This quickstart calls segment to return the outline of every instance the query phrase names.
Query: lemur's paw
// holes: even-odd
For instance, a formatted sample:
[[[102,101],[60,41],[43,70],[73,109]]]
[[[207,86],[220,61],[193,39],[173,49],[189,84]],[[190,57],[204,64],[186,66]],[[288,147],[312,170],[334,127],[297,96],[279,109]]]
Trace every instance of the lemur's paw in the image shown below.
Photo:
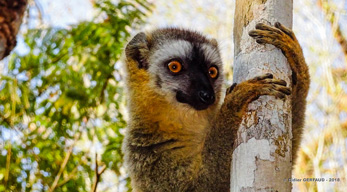
[[[255,94],[254,98],[251,100],[255,100],[259,98],[260,96],[265,95],[269,95],[274,96],[277,98],[284,99],[286,96],[291,94],[291,89],[285,86],[287,85],[286,81],[279,79],[273,79],[273,75],[269,73],[265,74],[266,75],[256,77],[247,81],[246,81],[253,90]]]
[[[241,111],[247,105],[261,96],[265,95],[274,96],[280,99],[285,99],[287,95],[291,95],[291,89],[287,87],[286,81],[279,79],[275,79],[271,73],[267,73],[265,74],[242,82],[238,84],[234,84],[229,88],[227,90],[227,94],[224,101],[225,107],[234,111]],[[238,114],[241,115],[243,114]]]
[[[290,50],[295,50],[296,48],[300,48],[300,46],[293,32],[278,22],[276,22],[274,27],[262,23],[258,23],[255,28],[257,29],[255,30],[250,30],[249,35],[255,39],[257,43],[262,44],[271,44],[282,50],[284,52],[286,52]]]

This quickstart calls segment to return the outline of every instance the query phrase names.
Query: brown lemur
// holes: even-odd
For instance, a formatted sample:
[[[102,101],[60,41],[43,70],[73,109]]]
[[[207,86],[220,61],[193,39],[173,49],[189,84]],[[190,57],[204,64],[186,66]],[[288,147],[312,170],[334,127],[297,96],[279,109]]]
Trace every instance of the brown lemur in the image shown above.
[[[293,88],[288,88],[284,80],[274,79],[272,74],[267,74],[233,85],[228,89],[223,103],[222,86],[223,82],[222,63],[217,42],[204,36],[197,32],[183,29],[171,28],[158,29],[148,33],[138,33],[127,45],[125,49],[125,61],[127,73],[127,82],[129,98],[129,122],[123,144],[124,158],[134,191],[154,192],[165,191],[219,191],[229,191],[231,160],[234,140],[243,116],[247,110],[248,104],[263,95],[269,95],[281,99],[292,93],[293,125],[293,154],[297,151],[301,136],[304,120],[304,115],[309,82],[308,68],[305,62],[301,48],[292,31],[277,23],[274,27],[259,23],[254,30],[249,33],[259,44],[268,43],[280,48],[287,58],[293,73]]]

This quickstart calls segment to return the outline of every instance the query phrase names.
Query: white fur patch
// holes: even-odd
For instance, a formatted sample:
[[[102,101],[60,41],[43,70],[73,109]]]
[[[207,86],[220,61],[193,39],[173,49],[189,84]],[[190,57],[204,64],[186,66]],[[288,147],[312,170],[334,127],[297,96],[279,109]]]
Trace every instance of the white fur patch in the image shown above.
[[[155,50],[154,54],[150,56],[150,62],[154,62],[157,63],[151,66],[156,66],[156,64],[161,63],[169,59],[176,58],[183,58],[188,56],[186,55],[190,55],[191,52],[193,47],[192,46],[188,41],[180,40],[171,40],[173,41],[168,41],[161,44],[158,50]]]
[[[217,49],[208,44],[203,44],[202,47],[202,49],[205,55],[206,59],[207,60],[215,64],[221,69],[222,67],[222,63],[218,50],[215,50]]]

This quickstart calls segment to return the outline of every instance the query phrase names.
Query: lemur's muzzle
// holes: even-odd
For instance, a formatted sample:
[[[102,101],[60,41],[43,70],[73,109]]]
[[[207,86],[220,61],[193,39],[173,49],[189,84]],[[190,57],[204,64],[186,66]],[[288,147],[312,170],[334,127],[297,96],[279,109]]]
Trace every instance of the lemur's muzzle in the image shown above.
[[[204,103],[205,104],[210,105],[214,103],[215,101],[215,97],[213,92],[209,92],[204,90],[200,91],[199,90],[198,94],[200,101]]]

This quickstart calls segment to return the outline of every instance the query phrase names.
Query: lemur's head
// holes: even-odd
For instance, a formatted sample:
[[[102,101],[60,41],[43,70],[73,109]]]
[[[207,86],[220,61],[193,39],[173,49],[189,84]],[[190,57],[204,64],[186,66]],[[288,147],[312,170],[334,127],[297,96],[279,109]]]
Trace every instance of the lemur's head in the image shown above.
[[[128,44],[125,51],[127,60],[132,60],[136,62],[139,70],[146,70],[150,77],[149,84],[156,92],[172,101],[183,104],[187,104],[196,110],[202,110],[206,109],[210,106],[219,103],[221,93],[221,89],[223,81],[222,68],[222,63],[218,47],[217,41],[213,39],[209,39],[199,33],[192,31],[174,28],[166,28],[157,30],[146,34],[142,32],[137,34]]]

